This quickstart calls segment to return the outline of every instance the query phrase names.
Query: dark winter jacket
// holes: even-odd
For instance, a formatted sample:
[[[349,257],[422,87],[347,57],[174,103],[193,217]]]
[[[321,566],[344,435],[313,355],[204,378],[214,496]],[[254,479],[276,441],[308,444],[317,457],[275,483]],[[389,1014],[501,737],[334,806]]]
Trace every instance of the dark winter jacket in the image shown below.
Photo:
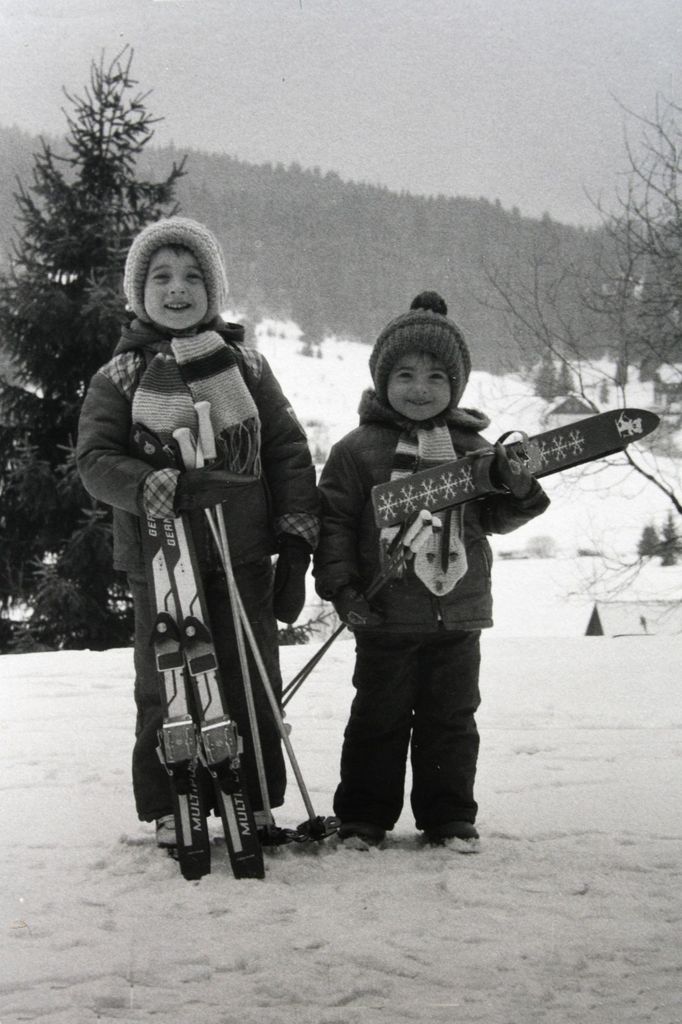
[[[219,321],[211,325],[238,354],[240,369],[257,407],[261,423],[261,477],[253,483],[237,487],[235,500],[223,504],[233,563],[238,564],[257,560],[276,551],[279,534],[286,532],[300,535],[314,547],[317,539],[318,501],[315,486],[315,472],[303,430],[265,359],[255,350],[243,345],[243,327]],[[90,495],[114,508],[114,567],[126,571],[139,571],[142,567],[139,521],[143,483],[150,471],[150,465],[131,454],[131,408],[134,392],[146,367],[156,353],[170,351],[170,338],[148,325],[135,321],[124,331],[113,358],[93,376],[81,410],[77,448],[77,465],[84,484]],[[204,564],[215,564],[204,515],[197,513],[192,524],[200,558]]]
[[[375,525],[370,495],[372,486],[390,480],[397,442],[408,422],[378,400],[371,389],[364,394],[360,406],[360,425],[334,445],[319,483],[322,505],[321,537],[315,558],[314,572],[318,594],[329,600],[345,585],[352,584],[365,593],[380,569],[379,531]],[[491,568],[493,555],[486,534],[511,532],[545,511],[550,501],[536,480],[527,498],[519,499],[509,494],[497,494],[465,504],[463,523],[468,570],[450,593],[437,598],[416,576],[410,564],[402,577],[387,582],[371,603],[385,618],[379,629],[391,632],[437,631],[441,622],[447,629],[478,629],[492,626]],[[478,432],[489,424],[487,417],[475,410],[455,409],[445,413],[456,455],[463,455],[479,450],[492,450],[492,445]]]

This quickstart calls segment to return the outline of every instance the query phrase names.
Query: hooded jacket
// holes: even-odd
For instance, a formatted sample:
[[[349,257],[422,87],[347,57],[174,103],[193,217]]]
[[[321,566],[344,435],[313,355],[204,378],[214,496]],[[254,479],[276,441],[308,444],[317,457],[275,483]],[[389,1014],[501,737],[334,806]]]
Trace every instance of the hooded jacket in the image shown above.
[[[375,524],[371,499],[371,488],[390,479],[397,443],[403,431],[415,426],[379,400],[371,388],[361,396],[360,425],[334,445],[319,482],[322,507],[321,534],[314,565],[317,592],[325,599],[332,599],[343,586],[350,584],[365,593],[381,568],[379,531]],[[550,501],[536,480],[530,492],[523,500],[508,494],[494,494],[464,505],[463,538],[469,568],[451,592],[436,597],[416,576],[410,562],[402,576],[389,580],[372,600],[372,606],[384,616],[383,625],[373,628],[388,632],[428,632],[440,629],[478,629],[493,626],[491,583],[492,553],[486,534],[511,532],[545,511]],[[444,415],[457,456],[480,450],[493,451],[493,447],[479,432],[490,424],[488,418],[479,411],[449,407]]]
[[[286,532],[300,535],[314,547],[317,539],[318,503],[315,487],[315,473],[305,434],[266,360],[254,349],[243,345],[244,327],[219,320],[210,325],[238,355],[239,368],[256,405],[261,423],[261,476],[253,483],[237,487],[234,501],[223,503],[232,559],[235,564],[256,561],[277,551],[279,535]],[[123,332],[113,358],[96,372],[90,383],[80,415],[77,448],[77,465],[85,487],[94,498],[113,507],[114,568],[128,572],[143,570],[140,528],[141,498],[144,482],[153,467],[131,453],[132,399],[144,371],[156,353],[170,351],[170,337],[155,328],[135,320]],[[203,513],[192,514],[192,525],[201,565],[217,565]]]

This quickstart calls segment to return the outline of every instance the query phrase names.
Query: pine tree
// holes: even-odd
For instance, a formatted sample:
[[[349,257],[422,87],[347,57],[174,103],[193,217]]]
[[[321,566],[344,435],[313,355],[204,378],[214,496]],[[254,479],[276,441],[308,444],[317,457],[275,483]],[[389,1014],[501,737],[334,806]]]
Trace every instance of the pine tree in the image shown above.
[[[676,565],[680,554],[682,550],[682,543],[678,534],[674,520],[670,511],[666,520],[661,529],[661,535],[659,549],[661,556],[661,567],[668,567]]]
[[[544,353],[536,374],[535,383],[535,395],[546,401],[552,401],[559,394],[556,369],[552,356],[548,353]]]
[[[660,554],[660,549],[661,541],[654,524],[647,524],[643,530],[638,545],[638,555],[642,558],[649,558],[654,556]]]
[[[0,279],[0,342],[12,361],[10,378],[0,380],[0,648],[70,647],[100,649],[130,642],[130,605],[112,569],[110,512],[89,499],[79,480],[73,456],[79,410],[90,376],[111,356],[126,314],[120,285],[126,249],[143,224],[168,213],[183,166],[174,164],[166,179],[158,183],[135,180],[136,159],[153,134],[153,120],[131,74],[133,51],[127,46],[108,64],[91,62],[89,86],[80,97],[64,93],[73,111],[67,114],[66,155],[57,155],[46,142],[35,156],[32,185],[17,189],[18,224],[9,273]],[[23,622],[10,628],[12,611]]]

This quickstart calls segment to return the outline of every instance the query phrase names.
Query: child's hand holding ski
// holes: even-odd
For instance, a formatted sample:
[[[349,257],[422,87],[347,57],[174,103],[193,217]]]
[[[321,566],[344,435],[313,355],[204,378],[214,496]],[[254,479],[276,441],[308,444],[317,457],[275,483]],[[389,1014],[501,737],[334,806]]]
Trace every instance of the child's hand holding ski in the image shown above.
[[[494,476],[495,481],[510,491],[513,496],[520,499],[526,498],[530,493],[533,486],[534,478],[528,468],[518,459],[509,459],[504,446],[500,441],[495,444],[495,456],[491,476]]]

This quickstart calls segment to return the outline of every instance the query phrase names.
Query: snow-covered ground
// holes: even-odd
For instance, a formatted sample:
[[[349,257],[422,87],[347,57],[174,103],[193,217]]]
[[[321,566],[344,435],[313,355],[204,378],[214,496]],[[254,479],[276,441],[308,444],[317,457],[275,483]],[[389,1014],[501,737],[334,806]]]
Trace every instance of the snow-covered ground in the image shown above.
[[[682,894],[681,876],[682,637],[570,638],[546,621],[547,634],[515,638],[493,630],[485,634],[480,719],[482,742],[478,787],[482,849],[475,857],[421,847],[407,806],[385,849],[363,853],[341,849],[333,839],[313,848],[288,848],[268,856],[265,881],[235,881],[220,846],[215,847],[213,873],[190,884],[154,845],[151,826],[136,822],[128,771],[134,725],[130,650],[6,656],[0,660],[0,782],[3,830],[0,849],[3,949],[0,965],[1,1023],[82,1024],[98,1021],[158,1021],[167,1024],[389,1024],[476,1021],[486,1024],[676,1024],[680,1021]],[[339,639],[288,707],[294,745],[317,814],[330,814],[342,734],[351,696],[352,638]],[[283,647],[284,679],[290,679],[316,648]],[[307,816],[293,782],[279,824],[296,825]],[[516,594],[532,586],[533,563],[523,561],[502,567],[515,577]]]
[[[420,845],[408,805],[385,849],[364,853],[342,849],[335,841],[268,854],[265,881],[234,881],[222,847],[216,844],[213,873],[190,884],[154,845],[152,827],[137,822],[128,778],[134,726],[131,650],[0,657],[0,879],[3,949],[0,959],[0,1023],[85,1024],[96,1021],[226,1024],[398,1024],[465,1021],[486,1024],[680,1024],[681,961],[682,637],[585,638],[592,602],[615,585],[598,557],[575,557],[579,547],[632,556],[644,525],[667,512],[664,498],[613,464],[587,472],[546,479],[553,506],[542,518],[512,536],[494,539],[495,628],[484,635],[480,726],[482,741],[478,787],[482,851],[469,857]],[[359,392],[369,383],[366,346],[327,340],[322,358],[299,357],[290,340],[271,337],[260,344],[320,453],[355,424]],[[287,708],[294,746],[317,814],[331,814],[342,735],[352,693],[353,640],[344,633]],[[491,414],[490,439],[509,429],[537,430],[542,409],[525,384],[474,373],[464,401]],[[635,579],[622,574],[620,596],[680,600],[682,569],[651,566]],[[285,681],[291,679],[317,648],[312,645],[281,649]],[[293,781],[278,823],[295,826],[306,816]],[[549,537],[559,558],[508,558]]]

